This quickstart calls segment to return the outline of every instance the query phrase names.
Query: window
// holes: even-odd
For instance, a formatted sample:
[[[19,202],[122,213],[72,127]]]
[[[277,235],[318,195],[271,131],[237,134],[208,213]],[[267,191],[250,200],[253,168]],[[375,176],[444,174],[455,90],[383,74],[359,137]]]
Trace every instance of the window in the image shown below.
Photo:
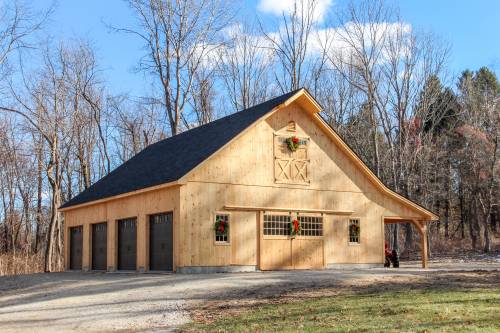
[[[352,243],[360,243],[360,223],[359,219],[350,219],[349,222],[349,242]]]
[[[323,218],[319,216],[298,216],[298,220],[300,221],[302,228],[301,232],[301,236],[323,236]]]
[[[290,215],[264,215],[264,224],[263,229],[264,235],[273,235],[288,236],[290,233],[290,225],[291,219]]]
[[[295,132],[296,130],[296,123],[293,121],[289,121],[287,125],[287,131]]]
[[[229,241],[229,215],[227,214],[216,214],[215,221],[215,241],[218,243],[228,243]]]

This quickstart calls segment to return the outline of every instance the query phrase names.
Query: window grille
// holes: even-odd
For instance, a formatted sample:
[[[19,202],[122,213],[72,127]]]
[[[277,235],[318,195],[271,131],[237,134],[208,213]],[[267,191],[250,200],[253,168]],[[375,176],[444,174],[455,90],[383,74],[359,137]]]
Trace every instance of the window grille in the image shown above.
[[[163,213],[159,214],[149,215],[150,223],[153,224],[158,224],[169,223],[171,219],[172,215],[167,213]]]
[[[215,241],[219,243],[229,242],[229,215],[225,214],[217,214],[215,220],[216,221],[220,220],[224,221],[226,226],[226,230],[227,230],[225,234],[219,234],[216,230],[214,231],[215,235]]]
[[[290,225],[291,219],[290,215],[264,215],[264,227],[263,229],[264,235],[273,235],[288,236],[290,233]]]
[[[357,219],[350,219],[349,222],[349,242],[352,243],[360,243],[360,221]]]
[[[319,216],[298,216],[298,219],[301,223],[301,236],[323,236],[323,218]]]

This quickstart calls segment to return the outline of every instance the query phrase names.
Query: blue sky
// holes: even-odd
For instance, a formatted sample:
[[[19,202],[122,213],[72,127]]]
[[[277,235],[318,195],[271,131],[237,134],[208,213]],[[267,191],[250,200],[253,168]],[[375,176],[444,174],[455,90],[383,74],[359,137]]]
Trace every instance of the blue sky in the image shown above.
[[[434,33],[452,45],[449,67],[451,75],[457,75],[466,68],[475,69],[485,65],[491,66],[499,75],[500,71],[500,1],[496,0],[402,0],[394,2],[400,7],[402,19],[415,28]],[[141,95],[148,85],[141,74],[134,73],[133,69],[142,54],[140,41],[129,35],[112,33],[106,28],[105,23],[117,26],[133,26],[135,22],[130,9],[122,0],[60,0],[50,23],[50,32],[55,39],[64,38],[83,38],[88,40],[95,46],[103,73],[103,78],[107,80],[113,93],[127,92],[133,95]],[[273,6],[287,0],[241,0],[239,6],[246,17],[258,16],[263,20],[273,20],[273,14],[258,9],[262,2],[267,2]],[[322,0],[330,3],[330,6],[340,5],[344,0]],[[36,5],[42,7],[52,2],[51,0],[39,0]]]

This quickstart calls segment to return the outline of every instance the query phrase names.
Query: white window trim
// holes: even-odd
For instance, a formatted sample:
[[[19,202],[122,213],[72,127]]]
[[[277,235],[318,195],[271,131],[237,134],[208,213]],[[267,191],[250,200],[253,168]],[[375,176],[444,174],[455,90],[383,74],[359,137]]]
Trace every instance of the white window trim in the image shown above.
[[[362,223],[362,219],[359,217],[349,217],[347,220],[347,242],[349,246],[360,246],[361,244],[361,239]],[[351,220],[357,220],[359,223],[359,227],[360,229],[358,238],[358,242],[351,242],[350,239],[350,233],[349,228]]]
[[[232,226],[232,217],[231,213],[222,211],[218,211],[213,214],[213,218],[211,226],[212,236],[214,240],[214,245],[219,246],[230,246],[231,244],[232,236],[231,238]],[[228,240],[226,241],[217,241],[216,238],[215,230],[213,228],[218,215],[224,215],[228,217],[229,231],[227,236]]]

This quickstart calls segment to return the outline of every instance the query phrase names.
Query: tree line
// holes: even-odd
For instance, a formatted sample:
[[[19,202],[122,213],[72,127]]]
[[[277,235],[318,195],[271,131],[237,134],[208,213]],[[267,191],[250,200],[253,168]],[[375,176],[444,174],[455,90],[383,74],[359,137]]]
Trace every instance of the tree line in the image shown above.
[[[106,26],[111,33],[124,34],[143,42],[143,56],[137,60],[136,70],[142,72],[151,85],[146,96],[113,94],[91,41],[79,38],[53,41],[46,33],[54,7],[38,12],[20,0],[0,6],[0,89],[0,274],[63,270],[63,218],[59,210],[60,205],[89,186],[150,144],[295,89],[306,87],[324,107],[322,115],[351,146],[381,180],[391,188],[435,211],[441,219],[431,225],[428,240],[434,253],[455,248],[486,252],[498,251],[498,139],[500,120],[500,85],[494,71],[486,67],[464,71],[458,78],[450,77],[447,66],[451,46],[432,33],[420,31],[404,22],[396,8],[381,1],[356,1],[324,13],[318,0],[298,0],[271,23],[257,18],[254,22],[240,14],[233,3],[220,0],[125,0],[136,23],[131,27]],[[386,227],[386,238],[393,247],[411,256],[418,246],[418,236],[409,225]]]

